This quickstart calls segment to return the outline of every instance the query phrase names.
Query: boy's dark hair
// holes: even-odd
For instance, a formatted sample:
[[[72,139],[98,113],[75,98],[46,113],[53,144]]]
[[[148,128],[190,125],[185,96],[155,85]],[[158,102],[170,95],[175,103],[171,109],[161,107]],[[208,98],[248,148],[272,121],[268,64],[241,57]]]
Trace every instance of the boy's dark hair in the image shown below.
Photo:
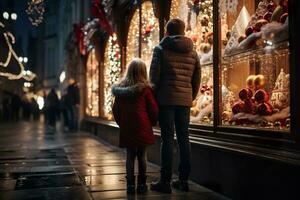
[[[167,32],[170,36],[175,35],[184,35],[185,33],[185,25],[184,21],[180,20],[182,19],[175,18],[173,19],[171,19],[167,22],[166,26],[166,30]]]

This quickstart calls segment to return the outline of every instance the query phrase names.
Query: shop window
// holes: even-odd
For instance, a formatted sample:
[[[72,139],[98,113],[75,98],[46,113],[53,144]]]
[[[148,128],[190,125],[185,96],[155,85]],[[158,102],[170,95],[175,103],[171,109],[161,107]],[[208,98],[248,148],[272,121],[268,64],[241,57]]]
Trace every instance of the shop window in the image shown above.
[[[112,113],[113,97],[111,93],[111,88],[113,84],[118,82],[121,74],[121,52],[120,47],[118,43],[116,34],[113,34],[113,35],[109,37],[106,47],[105,51],[104,62],[104,113],[104,117],[110,120],[112,119]]]
[[[154,47],[159,44],[159,24],[158,20],[154,15],[152,2],[148,1],[142,4],[142,21],[141,34],[142,32],[141,41],[141,58],[144,60],[148,67],[150,67]]]
[[[86,113],[88,116],[97,117],[99,116],[99,64],[96,57],[95,49],[92,49],[88,56],[87,63],[86,82],[87,89],[86,104]]]
[[[212,61],[213,55],[213,0],[172,0],[170,18],[180,18],[185,22],[186,26],[186,36],[190,37],[194,43],[195,47],[200,59],[201,67],[201,84],[200,88],[199,93],[196,99],[193,103],[193,107],[191,109],[191,123],[206,125],[212,125],[213,123],[213,59]]]
[[[234,1],[231,6],[226,5],[226,1],[220,1],[219,9],[220,13],[220,29],[221,35],[219,39],[221,48],[220,67],[220,110],[221,124],[227,126],[238,126],[259,128],[288,131],[290,126],[290,89],[289,75],[290,71],[289,54],[289,39],[288,0],[262,0],[258,1],[250,0]]]
[[[141,57],[146,63],[149,70],[152,57],[153,50],[155,46],[159,43],[159,24],[158,20],[154,15],[152,1],[147,1],[142,3],[141,7],[142,11],[141,15],[142,19],[141,20],[142,24],[140,26],[140,9],[136,9],[135,13],[134,13],[130,23],[127,41],[127,46],[126,50],[127,54],[126,59],[126,65],[135,57]]]

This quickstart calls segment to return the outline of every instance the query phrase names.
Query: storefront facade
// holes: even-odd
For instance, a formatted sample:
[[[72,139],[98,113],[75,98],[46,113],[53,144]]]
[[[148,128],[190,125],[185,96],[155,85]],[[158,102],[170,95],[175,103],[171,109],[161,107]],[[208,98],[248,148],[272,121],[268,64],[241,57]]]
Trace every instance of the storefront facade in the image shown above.
[[[299,18],[296,8],[300,4],[294,0],[243,0],[234,1],[212,0],[180,0],[154,1],[143,1],[139,4],[118,4],[114,15],[115,33],[109,36],[99,47],[104,49],[99,61],[98,100],[98,108],[99,115],[92,115],[87,111],[84,123],[84,128],[113,144],[118,146],[118,128],[111,114],[111,107],[113,100],[110,91],[112,84],[116,83],[126,71],[126,66],[133,57],[141,57],[149,65],[151,61],[153,48],[163,38],[164,27],[168,19],[178,17],[186,22],[186,35],[192,39],[201,62],[201,85],[200,90],[191,110],[190,138],[193,162],[191,179],[203,185],[234,199],[298,199],[296,198],[286,198],[286,194],[292,197],[298,194],[296,185],[300,177],[300,106],[298,106],[300,92],[297,88],[298,82],[297,77],[300,73],[297,67],[299,52],[296,23]],[[160,130],[156,127],[157,143],[149,149],[148,159],[159,164]],[[87,71],[86,83],[87,87],[91,82]],[[90,96],[87,92],[87,103]],[[117,12],[121,8],[126,11]],[[95,71],[92,76],[97,76]],[[89,104],[84,104],[87,109]],[[173,152],[177,155],[178,151]]]

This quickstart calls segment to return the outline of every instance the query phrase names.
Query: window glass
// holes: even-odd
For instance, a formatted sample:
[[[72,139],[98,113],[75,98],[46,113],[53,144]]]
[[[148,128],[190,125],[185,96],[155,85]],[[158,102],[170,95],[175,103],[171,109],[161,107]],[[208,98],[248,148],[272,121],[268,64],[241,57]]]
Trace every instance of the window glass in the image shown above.
[[[149,70],[152,57],[153,50],[155,46],[159,43],[159,24],[158,20],[155,16],[153,10],[153,5],[151,1],[145,1],[141,6],[142,10],[141,31],[140,28],[140,10],[137,8],[132,18],[130,23],[127,41],[127,46],[126,51],[127,53],[126,58],[126,62],[127,66],[132,59],[136,57],[140,57],[139,52],[139,47],[141,50],[141,57],[145,62]],[[141,48],[139,45],[140,39],[141,41]],[[140,37],[140,30],[141,32],[141,38]]]
[[[280,130],[289,130],[290,124],[290,84],[289,79],[290,67],[289,63],[288,0],[264,0],[256,1],[252,0],[234,1],[229,5],[228,1],[221,0],[219,6],[221,26],[220,47],[221,45],[220,70],[220,86],[221,92],[220,111],[221,121],[222,125],[235,126],[242,126]]]
[[[99,115],[99,64],[96,58],[95,49],[92,49],[88,56],[87,63],[86,81],[87,91],[87,97],[86,102],[87,100],[86,109],[86,114],[93,117],[98,117]]]
[[[110,120],[112,119],[112,115],[113,97],[111,93],[111,88],[113,84],[118,82],[121,74],[121,52],[120,47],[118,43],[116,34],[113,34],[113,35],[109,37],[106,47],[105,51],[104,62],[104,111],[104,117]]]
[[[206,125],[212,125],[213,123],[213,58],[213,0],[172,0],[170,16],[170,19],[174,18],[178,18],[182,19],[185,23],[186,27],[186,36],[190,37],[194,43],[197,52],[200,59],[201,67],[201,84],[200,89],[198,95],[196,99],[193,103],[193,107],[191,109],[191,123],[201,124]]]

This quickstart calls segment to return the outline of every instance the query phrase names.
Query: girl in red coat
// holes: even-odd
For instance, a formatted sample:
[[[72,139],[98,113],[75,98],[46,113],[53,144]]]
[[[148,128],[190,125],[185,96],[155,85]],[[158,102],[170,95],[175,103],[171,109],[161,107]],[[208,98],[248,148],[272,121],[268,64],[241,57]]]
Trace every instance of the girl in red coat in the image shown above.
[[[149,145],[154,144],[155,140],[152,127],[156,124],[158,116],[158,107],[154,97],[153,92],[148,81],[147,75],[146,64],[140,59],[135,59],[130,62],[126,75],[121,82],[112,88],[112,92],[115,97],[115,101],[113,107],[113,114],[116,121],[120,128],[119,146],[127,149],[126,169],[127,187],[127,193],[131,194],[135,192],[135,186],[134,165],[135,159],[137,156],[138,164],[138,176],[137,193],[144,193],[148,190],[146,183],[146,167],[147,163],[146,156],[146,147]]]

